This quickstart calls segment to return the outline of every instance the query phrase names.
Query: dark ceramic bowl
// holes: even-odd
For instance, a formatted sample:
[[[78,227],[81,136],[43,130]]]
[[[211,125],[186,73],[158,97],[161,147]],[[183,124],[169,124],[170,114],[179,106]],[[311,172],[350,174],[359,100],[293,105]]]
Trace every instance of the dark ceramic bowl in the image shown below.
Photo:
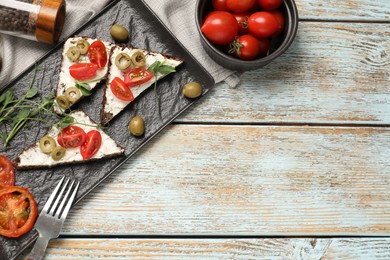
[[[213,44],[207,40],[201,31],[201,26],[206,15],[212,11],[212,0],[197,0],[195,17],[197,29],[200,35],[202,45],[207,54],[215,61],[222,66],[229,69],[243,71],[256,69],[264,66],[272,61],[284,53],[294,41],[298,27],[298,12],[294,0],[285,0],[279,10],[284,14],[285,20],[284,30],[278,38],[271,41],[271,48],[272,52],[268,55],[254,60],[246,61],[224,53],[221,47]]]

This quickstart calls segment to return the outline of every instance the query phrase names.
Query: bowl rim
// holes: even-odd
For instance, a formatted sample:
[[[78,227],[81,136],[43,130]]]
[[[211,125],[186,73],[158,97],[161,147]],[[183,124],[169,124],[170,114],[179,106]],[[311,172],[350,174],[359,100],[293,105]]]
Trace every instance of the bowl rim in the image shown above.
[[[201,21],[200,13],[198,10],[202,1],[205,0],[197,0],[195,7],[195,21],[198,32],[202,41],[220,58],[227,60],[227,62],[234,63],[238,66],[242,65],[247,67],[249,65],[257,66],[260,62],[265,64],[270,62],[276,58],[281,55],[290,47],[294,40],[296,36],[298,28],[299,21],[299,17],[297,8],[294,0],[284,0],[283,2],[286,6],[287,10],[288,9],[292,11],[286,13],[289,15],[288,19],[295,22],[289,24],[288,30],[292,32],[285,38],[283,40],[275,51],[268,55],[264,57],[258,59],[252,60],[241,60],[232,56],[230,56],[222,52],[213,45],[203,34],[200,27]]]

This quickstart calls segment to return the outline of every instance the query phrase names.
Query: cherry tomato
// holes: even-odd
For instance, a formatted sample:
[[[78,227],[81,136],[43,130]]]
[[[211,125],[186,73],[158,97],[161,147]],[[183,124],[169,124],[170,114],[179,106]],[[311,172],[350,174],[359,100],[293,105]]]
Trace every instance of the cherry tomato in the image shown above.
[[[281,11],[277,10],[272,10],[274,11],[270,11],[270,12],[276,19],[278,23],[278,30],[271,36],[273,37],[277,37],[283,31],[284,27],[284,16]]]
[[[274,10],[278,8],[283,2],[283,0],[257,0],[260,7],[264,9],[265,10]]]
[[[257,1],[255,0],[227,0],[227,7],[231,10],[235,12],[245,12],[249,10],[254,4]]]
[[[250,34],[246,34],[237,38],[233,44],[232,48],[230,52],[232,53],[239,58],[243,60],[252,60],[259,56],[259,55],[264,54],[269,50],[270,44],[268,38],[260,39],[258,39]]]
[[[250,13],[254,13],[260,11],[261,7],[260,9],[260,6],[259,6],[257,1],[255,1],[254,5],[247,11]]]
[[[107,53],[106,48],[103,42],[97,40],[90,45],[88,51],[88,57],[91,63],[97,64],[99,68],[103,68],[106,65],[107,61]]]
[[[229,12],[231,11],[227,6],[226,2],[228,1],[224,0],[213,0],[212,5],[213,3],[213,7],[215,11],[224,11]]]
[[[92,79],[96,74],[97,70],[99,69],[97,64],[93,63],[78,63],[74,64],[69,67],[70,75],[77,80],[82,80],[80,81]]]
[[[218,11],[214,11],[209,14],[206,18],[201,28],[202,32],[209,41],[215,44],[222,45],[226,45],[230,43],[230,42],[234,40],[238,32],[238,23],[234,16],[228,12]]]
[[[12,164],[9,159],[5,156],[0,154],[0,184],[4,185],[13,186],[14,184],[15,179],[14,174],[14,170]]]
[[[57,137],[57,141],[59,145],[65,148],[73,148],[81,146],[85,141],[86,137],[86,135],[85,131],[81,128],[77,126],[73,125],[72,125],[65,128],[59,133]]]
[[[134,97],[130,89],[125,84],[121,78],[117,77],[115,77],[111,83],[110,86],[110,88],[112,92],[117,98],[121,100],[130,102],[134,100]]]
[[[124,77],[124,82],[127,87],[134,87],[142,84],[150,80],[154,76],[153,73],[148,70],[144,68],[135,68],[126,72],[125,76]]]
[[[90,159],[92,157],[97,153],[101,146],[102,140],[102,138],[100,132],[96,130],[92,130],[87,133],[85,142],[81,145],[80,150],[80,152],[84,160]]]
[[[263,11],[261,12],[257,12],[252,14],[249,18],[248,22],[248,26],[250,33],[256,37],[261,38],[267,38],[271,36],[278,31],[279,26],[278,22],[274,16],[271,13]]]
[[[250,15],[252,15],[248,12],[244,12],[246,13],[233,13],[233,15],[236,19],[239,25],[238,35],[242,35],[247,34],[249,33],[248,26],[248,20]]]
[[[37,217],[38,213],[37,206],[35,201],[32,195],[28,190],[28,189],[15,186],[2,186],[0,192],[0,235],[13,238],[19,237],[24,234],[31,230]]]

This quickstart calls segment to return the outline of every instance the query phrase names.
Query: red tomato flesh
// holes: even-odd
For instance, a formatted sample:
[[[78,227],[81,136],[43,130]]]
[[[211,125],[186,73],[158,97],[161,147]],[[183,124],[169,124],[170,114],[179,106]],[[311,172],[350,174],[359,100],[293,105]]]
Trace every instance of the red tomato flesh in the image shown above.
[[[134,100],[134,97],[131,90],[126,85],[121,78],[117,77],[115,77],[111,83],[110,86],[110,88],[112,92],[117,98],[121,100],[130,102]]]
[[[142,84],[148,81],[154,76],[153,73],[148,70],[144,68],[135,68],[126,72],[125,76],[124,77],[124,82],[127,87],[134,87]]]
[[[81,145],[80,150],[82,156],[84,160],[90,159],[92,157],[97,153],[101,146],[102,140],[102,138],[100,132],[96,130],[92,130],[87,133],[85,142]]]
[[[81,128],[77,126],[73,125],[72,125],[63,129],[57,137],[57,142],[58,140],[59,145],[65,148],[73,148],[81,146],[85,141],[86,139],[86,135],[85,131]]]
[[[88,51],[88,57],[91,63],[97,64],[98,66],[98,68],[102,68],[106,65],[107,61],[107,53],[106,48],[103,42],[98,40],[97,40],[90,45]]]
[[[223,11],[230,12],[230,10],[227,6],[226,0],[213,0],[212,4],[215,11]]]
[[[13,186],[14,184],[15,179],[14,174],[14,170],[12,164],[9,159],[5,156],[0,154],[0,184],[4,185]]]
[[[94,63],[78,63],[71,65],[69,68],[70,75],[77,80],[82,80],[80,81],[87,80],[94,78],[98,69],[99,69],[98,65]]]
[[[37,206],[35,201],[32,195],[28,190],[28,189],[15,186],[2,186],[0,192],[0,235],[13,238],[19,237],[24,234],[31,230],[37,217],[38,213]]]

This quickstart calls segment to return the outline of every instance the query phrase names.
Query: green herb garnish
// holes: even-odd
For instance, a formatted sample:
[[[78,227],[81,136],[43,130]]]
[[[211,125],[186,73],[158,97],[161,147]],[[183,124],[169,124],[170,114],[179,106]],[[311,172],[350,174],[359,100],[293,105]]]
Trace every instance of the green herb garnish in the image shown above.
[[[175,68],[171,66],[167,65],[164,65],[164,64],[166,60],[162,61],[164,62],[159,61],[155,61],[154,63],[149,66],[148,70],[153,73],[155,78],[154,87],[154,91],[157,102],[160,104],[160,100],[159,97],[157,90],[157,84],[158,76],[160,76],[160,79],[166,76],[171,73],[176,72]]]
[[[90,96],[92,93],[91,88],[88,83],[78,82],[76,80],[76,82],[75,86],[79,89],[83,96]]]

